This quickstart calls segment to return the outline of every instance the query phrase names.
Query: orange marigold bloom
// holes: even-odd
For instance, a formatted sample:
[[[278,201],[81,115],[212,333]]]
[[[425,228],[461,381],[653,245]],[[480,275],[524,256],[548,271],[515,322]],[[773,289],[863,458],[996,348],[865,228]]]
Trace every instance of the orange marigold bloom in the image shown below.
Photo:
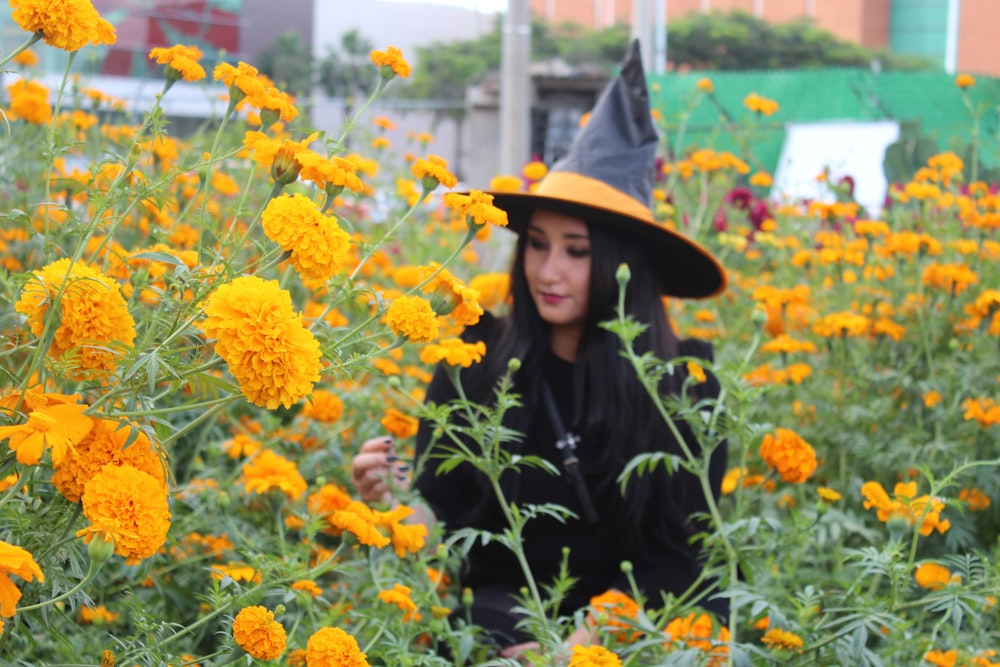
[[[208,298],[204,310],[207,317],[200,325],[208,337],[216,339],[215,351],[227,362],[243,393],[251,403],[273,410],[280,405],[288,408],[309,394],[319,379],[321,355],[318,342],[303,324],[301,316],[295,313],[289,293],[279,287],[278,282],[245,275],[221,287]]]
[[[760,448],[761,456],[769,466],[777,471],[779,475],[784,481],[792,483],[801,483],[807,480],[815,470],[817,466],[815,450],[795,432],[789,429],[777,428],[774,435],[766,434]]]
[[[308,639],[306,651],[306,663],[308,667],[370,667],[365,654],[360,649],[355,638],[340,628],[330,627],[325,627],[320,629]]]
[[[710,94],[714,92],[714,84],[711,79],[706,77],[701,77],[696,83],[696,88],[707,94]]]
[[[447,207],[460,212],[462,214],[470,217],[475,225],[480,226],[488,224],[503,227],[508,226],[508,219],[507,212],[493,205],[493,195],[477,190],[471,190],[467,195],[458,193],[447,193],[444,197],[444,202]]]
[[[150,440],[147,434],[132,423],[88,417],[91,421],[92,427],[84,438],[68,450],[61,463],[57,465],[51,481],[70,502],[78,502],[83,494],[86,483],[107,465],[129,465],[152,476],[166,486],[166,465],[165,454],[159,446]]]
[[[752,92],[744,98],[743,103],[750,111],[758,113],[762,115],[769,116],[774,114],[779,110],[779,106],[777,102],[761,96],[754,92]]]
[[[25,49],[13,57],[13,62],[24,67],[31,67],[37,64],[39,61],[38,55],[31,49]]]
[[[327,280],[333,277],[342,269],[351,249],[350,236],[338,225],[336,216],[324,215],[310,198],[300,194],[277,196],[268,203],[261,216],[262,226],[266,236],[290,254],[290,261],[301,276],[306,279]]]
[[[9,439],[8,445],[11,451],[15,452],[18,462],[27,465],[38,465],[46,449],[50,450],[54,467],[61,464],[68,451],[82,440],[90,431],[92,426],[91,419],[81,413],[89,406],[73,404],[57,404],[30,412],[27,423],[0,427],[0,440]]]
[[[619,657],[611,651],[599,645],[584,646],[577,644],[572,649],[569,663],[569,667],[620,667],[622,663]]]
[[[90,0],[10,0],[10,5],[13,10],[12,19],[24,30],[31,33],[42,32],[45,43],[67,51],[76,51],[87,45],[114,44],[116,40],[116,34],[114,26],[100,15]]]
[[[925,267],[922,277],[922,284],[942,289],[953,295],[961,294],[967,287],[978,283],[978,275],[963,263],[941,264],[934,261]]]
[[[919,533],[923,536],[928,536],[935,530],[942,534],[950,528],[950,521],[939,517],[945,506],[944,502],[937,498],[931,498],[927,495],[917,497],[917,482],[898,483],[895,486],[892,498],[878,482],[870,481],[862,484],[861,493],[865,499],[863,505],[867,509],[876,508],[879,521],[886,522],[895,517],[913,525],[920,519]]]
[[[972,488],[964,488],[959,491],[958,498],[960,501],[965,502],[970,511],[982,511],[987,509],[991,505],[991,501],[990,497],[983,493],[980,489],[974,487]]]
[[[403,78],[409,77],[411,70],[411,66],[404,58],[402,52],[398,47],[392,46],[388,46],[385,51],[373,50],[370,55],[371,61],[378,66],[381,76],[385,79],[390,79],[397,75]]]
[[[51,121],[53,112],[49,99],[49,89],[42,84],[31,80],[20,79],[7,86],[10,97],[10,107],[8,115],[12,118],[20,118],[29,123],[40,125],[46,125]]]
[[[416,273],[421,282],[428,277],[432,276],[423,289],[424,293],[432,295],[431,309],[441,315],[449,315],[457,324],[465,326],[477,324],[484,311],[478,302],[479,292],[466,285],[463,281],[452,274],[446,269],[442,269],[436,261],[426,266],[417,268]]]
[[[304,591],[313,597],[320,597],[322,594],[322,590],[313,580],[304,579],[292,583],[290,587],[294,590]]]
[[[547,175],[548,171],[548,166],[543,162],[537,161],[533,161],[524,165],[522,172],[523,177],[531,181],[539,181]]]
[[[728,655],[728,647],[723,645],[730,640],[730,633],[724,625],[719,628],[717,639],[713,641],[714,629],[715,624],[710,615],[702,613],[692,612],[685,617],[676,617],[668,623],[664,631],[671,643],[683,643],[692,648],[696,648],[704,652],[709,652],[714,656],[706,663],[711,666],[719,665],[724,656]]]
[[[438,334],[439,327],[436,314],[427,300],[418,296],[403,296],[394,300],[389,307],[385,317],[385,321],[393,332],[408,339],[413,342],[427,342],[435,338]]]
[[[958,651],[954,649],[949,651],[944,651],[932,650],[927,652],[923,657],[923,659],[936,667],[955,667],[958,657]]]
[[[421,616],[417,609],[416,605],[411,598],[411,588],[397,583],[393,585],[393,589],[381,590],[378,595],[379,600],[396,606],[404,612],[403,621],[420,620]]]
[[[493,177],[490,181],[489,190],[493,192],[518,192],[522,189],[523,182],[520,177],[511,175],[499,175]]]
[[[955,79],[955,84],[958,88],[963,89],[970,88],[974,86],[976,82],[975,78],[971,75],[967,74],[958,74]]]
[[[608,627],[627,629],[634,628],[634,624],[641,610],[637,602],[627,594],[617,590],[611,589],[590,599],[589,603],[591,610],[587,615],[591,622],[598,622],[596,614],[600,614],[604,625]],[[640,631],[634,631],[630,633],[624,631],[617,634],[616,639],[620,642],[633,642],[641,635]]]
[[[71,259],[66,258],[51,263],[34,273],[34,277],[25,285],[14,310],[27,316],[29,326],[33,334],[40,337],[44,333],[51,306],[58,305],[58,325],[48,349],[49,356],[58,359],[71,352],[75,367],[83,371],[114,371],[123,353],[123,348],[130,348],[135,338],[135,324],[117,282],[109,278],[99,271],[79,262],[71,265]]]
[[[233,636],[238,645],[251,656],[260,660],[273,660],[277,658],[286,650],[286,632],[281,623],[275,620],[273,612],[262,606],[244,607],[234,618],[232,629]]]
[[[119,618],[119,614],[109,611],[104,604],[95,606],[85,606],[80,609],[80,619],[83,624],[108,624],[112,623]]]
[[[309,418],[319,422],[328,424],[336,422],[341,418],[344,407],[343,401],[338,395],[326,390],[315,390],[306,401],[300,413],[304,417]]]
[[[423,188],[428,191],[435,189],[439,184],[451,189],[457,184],[457,179],[448,169],[448,161],[440,156],[430,154],[425,158],[419,158],[415,160],[411,168],[412,174],[421,181]]]
[[[703,367],[699,364],[689,360],[686,364],[686,368],[690,377],[691,377],[698,383],[702,383],[706,381],[707,377]]]
[[[491,310],[506,302],[509,291],[509,273],[495,272],[476,275],[468,282],[468,287],[478,292],[479,296],[478,302],[481,308]]]
[[[129,465],[107,465],[86,483],[82,499],[83,514],[92,525],[77,532],[87,544],[97,535],[114,542],[114,553],[125,557],[126,564],[133,565],[155,554],[164,544],[170,525],[170,514],[167,497],[167,490],[162,482],[151,475]]]
[[[802,638],[794,633],[777,628],[774,628],[767,631],[760,641],[771,649],[778,649],[795,650],[800,652],[804,645]]]
[[[914,575],[916,581],[919,586],[923,588],[934,590],[941,588],[951,582],[953,577],[951,571],[947,568],[937,563],[928,562],[920,564],[916,569]]]
[[[160,47],[150,49],[149,58],[154,60],[159,64],[165,65],[165,75],[168,81],[178,80],[182,79],[186,81],[197,81],[206,77],[206,73],[203,67],[198,62],[203,56],[202,50],[193,45],[177,45],[166,48]]]
[[[750,185],[761,187],[771,187],[773,184],[773,179],[771,175],[765,172],[757,172],[750,177],[749,181]]]
[[[328,517],[328,522],[335,528],[341,531],[346,530],[355,536],[360,543],[380,549],[389,544],[391,539],[378,530],[379,519],[375,512],[365,504],[357,501],[351,501],[344,509],[335,509]]]
[[[299,499],[307,488],[307,484],[299,472],[296,464],[271,450],[263,450],[244,466],[241,480],[245,487],[247,493],[254,493],[263,494],[272,489],[279,489],[291,500]]]
[[[969,398],[962,402],[962,407],[965,411],[963,416],[965,420],[976,420],[981,426],[986,427],[1000,423],[1000,403],[996,403],[989,397],[981,398]]]
[[[416,418],[405,414],[394,408],[388,408],[381,420],[381,424],[391,434],[398,438],[403,439],[411,437],[417,433],[419,422]]]
[[[405,519],[412,515],[413,511],[409,506],[400,505],[387,512],[375,512],[375,520],[377,525],[390,530],[390,538],[395,552],[398,557],[403,558],[409,553],[416,553],[423,549],[427,534],[427,527],[420,523],[409,524],[404,523]]]
[[[238,103],[245,98],[262,94],[265,86],[256,68],[244,62],[239,62],[236,67],[224,62],[217,65],[213,73],[214,80],[221,81],[228,87],[231,99]]]
[[[15,614],[16,606],[22,595],[20,591],[10,578],[11,574],[29,582],[33,580],[44,582],[44,574],[29,551],[19,547],[0,540],[0,617],[9,618]]]
[[[449,365],[467,368],[481,361],[486,349],[485,343],[479,340],[474,343],[467,343],[458,338],[449,338],[434,344],[430,344],[420,351],[420,357],[421,361],[428,364],[434,364],[443,361]]]

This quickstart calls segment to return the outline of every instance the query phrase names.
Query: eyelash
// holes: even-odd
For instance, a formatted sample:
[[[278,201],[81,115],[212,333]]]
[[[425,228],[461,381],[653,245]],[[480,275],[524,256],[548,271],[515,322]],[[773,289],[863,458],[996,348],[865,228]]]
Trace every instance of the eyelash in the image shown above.
[[[569,247],[566,252],[571,258],[580,259],[585,258],[590,256],[590,248],[585,248]],[[543,241],[537,238],[529,237],[528,241],[528,245],[531,249],[538,250],[547,250],[547,244]]]

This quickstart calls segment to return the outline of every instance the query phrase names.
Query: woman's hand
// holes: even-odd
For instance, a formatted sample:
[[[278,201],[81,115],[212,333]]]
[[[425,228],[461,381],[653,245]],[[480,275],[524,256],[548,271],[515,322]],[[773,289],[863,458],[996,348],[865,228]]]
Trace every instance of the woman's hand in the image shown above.
[[[364,503],[391,502],[393,498],[393,489],[409,489],[408,466],[400,463],[396,457],[393,438],[385,436],[370,439],[364,442],[352,462],[351,481]]]

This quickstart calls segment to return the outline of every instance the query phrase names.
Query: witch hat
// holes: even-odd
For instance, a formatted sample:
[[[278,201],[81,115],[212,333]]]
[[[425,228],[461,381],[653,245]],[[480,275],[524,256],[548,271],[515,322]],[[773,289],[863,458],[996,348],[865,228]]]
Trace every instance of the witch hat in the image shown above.
[[[710,253],[694,242],[656,222],[652,213],[652,194],[656,168],[657,133],[653,124],[638,40],[634,40],[619,73],[602,92],[586,123],[579,131],[567,154],[553,165],[532,193],[492,192],[494,205],[508,212],[509,228],[519,233],[524,231],[534,210],[543,209],[577,217],[591,223],[611,226],[635,237],[650,253],[652,264],[659,269],[662,291],[665,295],[689,298],[709,297],[723,291],[727,282],[724,270]]]

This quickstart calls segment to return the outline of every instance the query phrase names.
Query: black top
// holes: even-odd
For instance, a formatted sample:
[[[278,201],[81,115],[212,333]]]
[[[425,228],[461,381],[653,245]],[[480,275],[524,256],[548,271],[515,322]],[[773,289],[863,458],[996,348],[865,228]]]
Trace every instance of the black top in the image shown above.
[[[621,473],[621,466],[611,474],[596,462],[601,448],[615,445],[584,434],[577,448],[581,470],[599,514],[596,526],[585,523],[580,503],[563,470],[563,453],[554,446],[557,438],[544,407],[535,408],[519,451],[546,459],[562,472],[559,478],[537,467],[525,467],[513,478],[503,478],[500,484],[514,496],[507,498],[518,505],[554,503],[572,510],[578,517],[562,522],[548,515],[529,520],[524,531],[524,550],[538,585],[550,584],[558,572],[564,547],[570,547],[569,572],[577,581],[563,603],[562,612],[568,614],[588,604],[590,598],[614,587],[627,593],[630,588],[619,566],[624,559],[633,562],[633,575],[653,608],[659,606],[660,592],[683,593],[700,573],[697,551],[686,545],[687,535],[676,535],[677,548],[659,548],[654,556],[644,559],[629,550],[622,513],[623,504],[618,485],[606,483]],[[500,533],[506,526],[499,506],[484,476],[466,463],[445,474],[435,475],[438,464],[433,451],[419,471],[415,487],[448,531],[468,526]],[[473,589],[498,587],[516,593],[525,583],[517,562],[507,547],[494,543],[484,546],[477,542],[470,551],[460,583]],[[549,353],[544,360],[543,370],[565,426],[572,431],[574,364]],[[442,404],[456,397],[456,389],[440,367],[427,389],[426,402]],[[705,511],[706,503],[696,484],[694,494],[676,499],[686,516]],[[700,340],[681,341],[679,355],[711,358],[711,345]],[[726,462],[724,445],[713,454],[711,477],[717,497]],[[465,340],[488,339],[497,322],[488,315],[481,324],[466,330]],[[422,422],[416,445],[417,461],[427,453],[432,429]],[[711,376],[703,395],[718,396],[718,383]],[[629,484],[648,482],[644,477],[633,476]],[[707,601],[702,604],[716,612],[719,605]],[[694,440],[682,426],[687,443]],[[691,475],[678,469],[674,475]]]

